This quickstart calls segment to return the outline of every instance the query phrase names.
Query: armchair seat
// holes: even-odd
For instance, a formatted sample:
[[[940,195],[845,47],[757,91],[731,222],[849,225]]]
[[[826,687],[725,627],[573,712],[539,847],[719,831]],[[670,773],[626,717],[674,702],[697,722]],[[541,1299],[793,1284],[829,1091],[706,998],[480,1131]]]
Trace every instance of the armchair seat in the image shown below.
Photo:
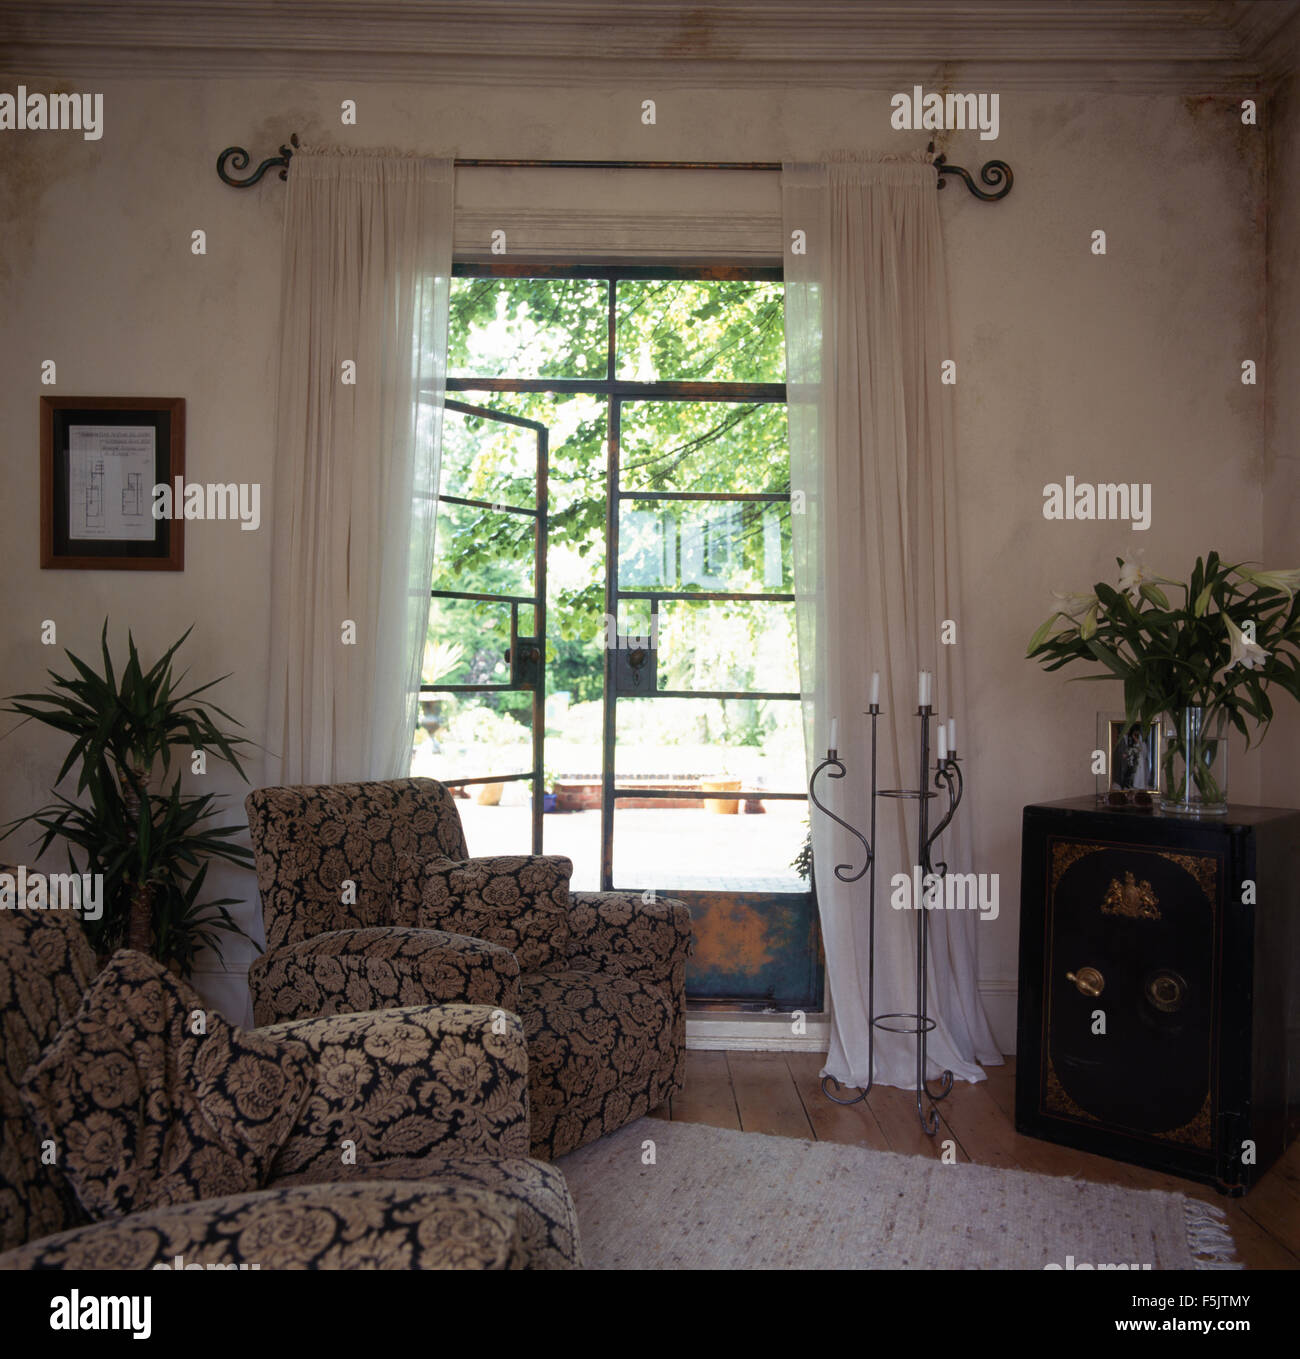
[[[682,1088],[685,1068],[685,964],[693,942],[689,911],[682,901],[627,892],[571,892],[566,929],[552,964],[521,974],[515,953],[482,939],[412,926],[422,903],[403,865],[470,858],[458,812],[450,791],[432,778],[410,778],[391,781],[258,789],[246,798],[268,949],[249,974],[258,1024],[400,1004],[467,1002],[498,1006],[521,1017],[528,1047],[531,1156],[553,1160],[653,1110]]]
[[[512,1010],[517,1009],[519,965],[511,951],[489,941],[438,931],[388,926],[333,930],[294,942],[256,959],[249,970],[256,1024],[265,1025],[287,1020],[453,1001]]]

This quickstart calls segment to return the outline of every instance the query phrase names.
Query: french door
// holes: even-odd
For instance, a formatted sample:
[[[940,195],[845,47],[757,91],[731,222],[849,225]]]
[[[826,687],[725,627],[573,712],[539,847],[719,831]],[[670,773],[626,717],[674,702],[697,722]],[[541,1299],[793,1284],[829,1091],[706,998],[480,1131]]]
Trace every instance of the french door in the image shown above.
[[[820,939],[811,885],[791,868],[803,839],[806,798],[795,640],[784,384],[777,363],[726,356],[726,350],[780,350],[779,269],[539,268],[457,266],[476,291],[461,320],[475,334],[449,375],[424,711],[427,730],[412,763],[459,791],[471,853],[561,853],[575,861],[574,886],[674,895],[691,905],[698,947],[688,972],[688,997],[697,1005],[779,1011],[822,1006]],[[764,335],[745,333],[746,288],[776,295],[776,347],[767,306]],[[579,356],[549,354],[537,318],[573,327]],[[527,349],[499,355],[495,337],[518,330],[533,337]],[[728,322],[727,305],[740,305],[741,321]],[[543,815],[549,791],[559,814]]]
[[[469,715],[527,712],[526,739],[515,743],[467,741],[451,755],[465,773],[443,780],[449,788],[498,790],[510,783],[528,783],[532,792],[530,852],[543,853],[543,800],[538,794],[543,782],[548,494],[548,429],[539,422],[490,408],[449,399],[444,402],[443,451],[435,542],[436,556],[420,720],[436,731],[439,706],[449,699]],[[499,577],[495,589],[457,589],[453,561],[463,559],[467,540],[490,544]],[[468,627],[486,647],[467,648],[455,638]],[[483,757],[497,766],[472,772]]]

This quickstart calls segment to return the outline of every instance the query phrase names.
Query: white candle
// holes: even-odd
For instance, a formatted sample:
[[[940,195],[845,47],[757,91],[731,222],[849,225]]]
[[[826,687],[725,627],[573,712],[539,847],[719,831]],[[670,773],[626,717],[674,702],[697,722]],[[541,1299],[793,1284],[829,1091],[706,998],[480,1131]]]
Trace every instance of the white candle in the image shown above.
[[[832,717],[830,724],[830,729],[829,746],[831,750],[837,750],[838,746],[838,718]]]
[[[954,753],[957,748],[956,735],[956,727],[955,718],[949,717],[947,724],[947,743],[950,751]]]
[[[938,728],[938,758],[941,763],[945,761],[948,755],[948,746],[947,733],[944,726],[941,723]]]
[[[879,701],[880,687],[880,677],[879,672],[873,672],[871,678],[870,701],[871,705],[878,705]]]
[[[920,672],[918,686],[918,707],[924,707],[930,705],[930,673],[924,670]]]

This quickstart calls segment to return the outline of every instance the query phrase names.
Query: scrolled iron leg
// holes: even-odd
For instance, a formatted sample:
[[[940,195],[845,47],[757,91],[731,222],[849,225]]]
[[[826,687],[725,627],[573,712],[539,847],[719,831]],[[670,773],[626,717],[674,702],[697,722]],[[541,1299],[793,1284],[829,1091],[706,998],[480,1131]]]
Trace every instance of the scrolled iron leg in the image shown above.
[[[832,1076],[824,1076],[821,1082],[821,1089],[827,1098],[840,1105],[852,1105],[866,1100],[871,1088],[871,1081],[854,1097],[849,1099],[841,1098],[831,1092],[828,1086],[828,1082],[837,1089],[845,1088]]]

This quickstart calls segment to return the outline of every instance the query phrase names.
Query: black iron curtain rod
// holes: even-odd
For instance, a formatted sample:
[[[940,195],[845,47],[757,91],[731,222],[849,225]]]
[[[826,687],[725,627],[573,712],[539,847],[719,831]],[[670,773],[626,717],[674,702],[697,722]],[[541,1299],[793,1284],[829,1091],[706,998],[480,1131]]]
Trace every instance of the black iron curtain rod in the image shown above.
[[[779,172],[783,167],[781,162],[734,162],[682,161],[458,158],[454,162],[455,168],[499,168],[701,170],[724,171]],[[1013,172],[1003,160],[991,160],[980,168],[979,179],[993,191],[987,192],[978,186],[970,172],[959,166],[946,164],[946,155],[940,154],[932,161],[939,175],[937,188],[945,188],[945,175],[956,175],[962,179],[973,196],[983,201],[995,201],[1005,197],[1013,186]],[[217,158],[217,174],[224,184],[237,188],[251,188],[270,170],[280,166],[279,179],[286,180],[288,165],[299,142],[296,132],[290,139],[290,144],[280,146],[280,155],[263,160],[251,175],[241,180],[228,173],[227,164],[242,172],[251,162],[248,151],[238,146],[227,147]],[[932,141],[927,149],[933,154],[934,145]]]

